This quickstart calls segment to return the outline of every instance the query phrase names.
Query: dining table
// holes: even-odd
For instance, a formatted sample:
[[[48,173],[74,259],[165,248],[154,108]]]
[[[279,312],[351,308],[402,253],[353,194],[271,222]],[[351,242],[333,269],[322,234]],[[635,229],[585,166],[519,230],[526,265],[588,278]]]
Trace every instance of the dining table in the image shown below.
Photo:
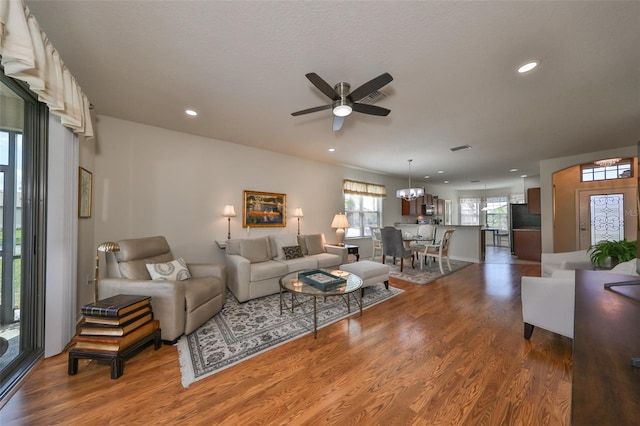
[[[407,249],[411,249],[411,243],[413,242],[422,243],[426,245],[434,244],[435,240],[432,238],[428,238],[418,235],[413,235],[405,234],[407,235],[403,235],[403,241]]]
[[[496,246],[496,237],[500,230],[500,228],[484,227],[483,226],[482,231],[483,231],[492,233],[493,241],[493,246]]]

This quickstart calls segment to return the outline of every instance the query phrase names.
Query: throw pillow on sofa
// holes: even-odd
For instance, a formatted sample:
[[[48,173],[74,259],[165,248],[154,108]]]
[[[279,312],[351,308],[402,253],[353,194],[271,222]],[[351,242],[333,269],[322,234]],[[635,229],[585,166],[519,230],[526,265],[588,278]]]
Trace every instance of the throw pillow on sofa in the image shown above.
[[[301,248],[303,255],[308,255],[308,252],[306,244],[306,236],[304,235],[298,235],[297,238],[297,242],[298,244]]]
[[[152,280],[161,280],[180,281],[190,279],[191,276],[184,259],[181,258],[170,262],[150,264],[146,264],[146,267],[150,275]]]
[[[241,240],[240,245],[240,250],[241,256],[247,259],[252,263],[256,263],[263,262],[267,261],[271,259],[269,247],[269,243],[268,238],[256,238],[254,239],[245,239]]]
[[[281,260],[285,259],[285,254],[283,250],[285,247],[289,247],[298,246],[297,236],[293,234],[283,234],[279,235],[274,236],[276,248],[276,259]]]
[[[302,251],[300,246],[296,245],[296,246],[283,247],[283,251],[284,257],[285,260],[289,260],[299,258],[303,258],[304,256],[302,253]]]
[[[324,243],[322,234],[314,234],[310,235],[307,235],[305,238],[306,247],[309,255],[313,255],[323,253],[325,252]]]

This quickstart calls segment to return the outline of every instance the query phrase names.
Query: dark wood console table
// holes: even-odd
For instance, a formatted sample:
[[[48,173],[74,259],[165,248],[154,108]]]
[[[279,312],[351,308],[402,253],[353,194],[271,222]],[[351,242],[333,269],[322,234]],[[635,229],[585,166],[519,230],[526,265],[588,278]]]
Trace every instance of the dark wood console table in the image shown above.
[[[640,278],[600,271],[577,270],[576,275],[575,300],[575,316],[572,371],[572,425],[625,425],[638,424],[640,420],[640,368],[631,367],[631,359],[640,357],[640,286],[617,286],[605,291],[603,283],[626,281],[632,281]]]

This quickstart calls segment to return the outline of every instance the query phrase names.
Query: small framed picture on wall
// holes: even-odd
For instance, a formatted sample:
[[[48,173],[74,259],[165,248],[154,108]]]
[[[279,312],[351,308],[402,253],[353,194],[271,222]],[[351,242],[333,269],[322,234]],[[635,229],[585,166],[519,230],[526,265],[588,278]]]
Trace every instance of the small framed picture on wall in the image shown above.
[[[81,218],[87,218],[91,217],[92,211],[92,173],[82,167],[79,168],[78,193],[78,216]]]

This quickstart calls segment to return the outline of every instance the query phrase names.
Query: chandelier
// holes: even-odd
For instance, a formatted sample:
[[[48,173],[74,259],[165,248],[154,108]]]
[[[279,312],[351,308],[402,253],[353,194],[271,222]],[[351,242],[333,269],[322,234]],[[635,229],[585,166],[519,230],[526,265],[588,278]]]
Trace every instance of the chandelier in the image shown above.
[[[621,158],[607,158],[609,159],[605,159],[594,161],[594,164],[601,167],[608,167],[612,166],[616,164],[622,160]]]
[[[400,189],[396,191],[396,197],[401,198],[407,201],[411,201],[415,199],[424,195],[424,188],[415,188],[411,186],[411,163],[413,160],[409,158],[409,188]]]

